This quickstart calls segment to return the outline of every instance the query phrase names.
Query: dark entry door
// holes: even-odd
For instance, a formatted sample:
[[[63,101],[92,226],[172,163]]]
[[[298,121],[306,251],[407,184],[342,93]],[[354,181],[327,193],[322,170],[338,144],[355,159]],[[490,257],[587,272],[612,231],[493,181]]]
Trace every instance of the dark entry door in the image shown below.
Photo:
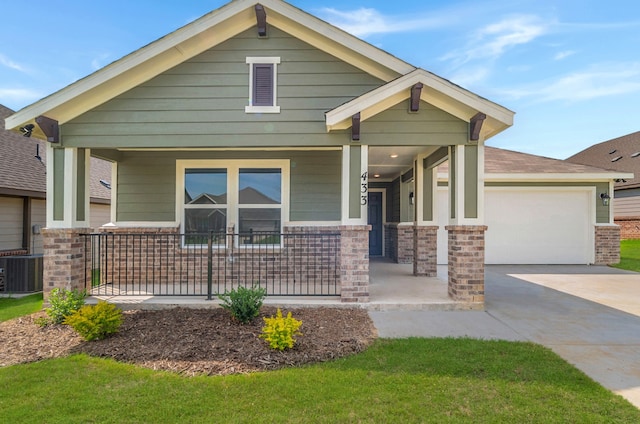
[[[372,228],[369,237],[369,256],[381,256],[383,252],[382,245],[383,247],[383,237],[382,196],[382,192],[369,192],[368,197],[368,223]]]

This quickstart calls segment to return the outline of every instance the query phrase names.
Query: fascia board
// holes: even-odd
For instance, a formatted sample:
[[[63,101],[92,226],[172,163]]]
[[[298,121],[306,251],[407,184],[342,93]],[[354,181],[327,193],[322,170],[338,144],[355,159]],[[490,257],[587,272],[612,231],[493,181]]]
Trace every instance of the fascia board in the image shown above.
[[[484,112],[490,120],[490,130],[488,134],[494,134],[505,129],[513,124],[513,112],[497,104],[476,95],[430,73],[421,69],[418,69],[410,73],[388,83],[334,109],[325,113],[327,130],[342,129],[350,125],[349,119],[357,113],[372,108],[386,99],[406,90],[406,99],[410,96],[409,88],[417,83],[422,83],[424,87],[421,95],[421,99],[467,122],[478,112]]]
[[[633,179],[633,173],[622,173],[605,172],[601,173],[521,173],[485,173],[485,181],[517,181],[519,182],[526,181],[607,181],[615,179]]]
[[[255,24],[255,17],[252,10],[247,9],[256,2],[252,0],[241,0],[232,2],[165,36],[139,49],[74,83],[58,91],[6,118],[5,123],[7,129],[13,129],[32,121],[38,116],[45,115],[57,120],[61,124],[70,120],[82,113],[77,111],[64,114],[64,104],[101,85],[105,84],[117,76],[129,73],[139,66],[164,54],[172,58],[160,61],[167,67],[157,72],[146,76],[146,80],[171,67],[213,46],[202,43],[188,42],[192,40],[198,40],[198,36],[224,22],[232,19],[243,12],[251,12],[245,13],[246,29]],[[141,82],[135,79],[123,78],[130,82],[118,91],[108,90],[113,93],[112,97],[135,86]],[[230,25],[236,31],[244,25]],[[195,44],[199,44],[205,48],[197,49]],[[220,39],[219,43],[225,40],[217,34]],[[55,114],[50,112],[56,110]]]
[[[170,68],[255,25],[255,16],[252,6],[258,3],[254,0],[237,0],[226,5],[126,56],[98,71],[23,109],[6,119],[6,129],[14,129],[33,121],[38,115],[46,115],[62,124],[78,116],[84,112],[149,79]],[[267,8],[268,22],[286,31],[295,27],[308,28],[305,36],[305,31],[293,31],[303,40],[313,41],[313,34],[317,33],[316,38],[331,40],[351,51],[352,58],[357,57],[374,59],[356,65],[370,69],[376,67],[374,61],[378,60],[380,70],[373,73],[390,78],[412,71],[415,67],[363,41],[280,0],[265,0],[260,3]],[[139,74],[140,78],[123,78],[120,84],[109,84],[113,79],[125,74],[129,75],[148,61],[164,56],[162,60],[157,60],[153,68]],[[79,104],[74,107],[64,107],[70,102],[104,84],[110,85],[99,96],[92,96],[93,101],[75,101]],[[202,43],[202,35],[208,31],[215,43]],[[228,31],[218,31],[218,26],[227,22]],[[321,47],[327,48],[329,42],[325,42]],[[215,35],[212,28],[216,28]]]

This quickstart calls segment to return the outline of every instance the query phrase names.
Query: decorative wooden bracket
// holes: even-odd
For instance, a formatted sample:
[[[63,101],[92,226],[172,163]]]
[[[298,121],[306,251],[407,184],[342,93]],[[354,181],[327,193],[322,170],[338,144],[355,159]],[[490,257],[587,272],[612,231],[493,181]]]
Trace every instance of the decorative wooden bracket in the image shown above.
[[[260,4],[255,4],[255,10],[257,22],[258,37],[267,37],[267,31],[266,12],[265,7]]]
[[[359,111],[357,114],[353,115],[352,120],[352,141],[359,141],[360,139],[360,128],[361,116]]]
[[[487,115],[479,112],[471,118],[470,123],[470,141],[478,141],[480,136],[480,132],[484,121]]]
[[[411,100],[410,111],[413,112],[418,112],[419,108],[421,92],[423,85],[422,83],[416,83],[411,89]]]
[[[59,143],[59,128],[58,121],[52,119],[45,116],[38,116],[35,121],[47,137],[47,141],[53,143]]]

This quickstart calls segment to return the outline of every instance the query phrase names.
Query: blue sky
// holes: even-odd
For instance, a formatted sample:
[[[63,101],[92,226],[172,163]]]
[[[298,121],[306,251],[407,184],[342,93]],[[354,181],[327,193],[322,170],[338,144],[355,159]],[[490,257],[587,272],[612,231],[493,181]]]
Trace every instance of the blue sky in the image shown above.
[[[290,0],[292,4],[325,20],[412,64],[437,74],[516,112],[515,126],[488,141],[489,145],[557,158],[565,158],[593,144],[640,130],[640,3],[636,0],[559,0],[555,1],[535,0],[396,0]],[[52,93],[226,3],[219,0],[91,0],[0,0],[0,103],[17,110]]]

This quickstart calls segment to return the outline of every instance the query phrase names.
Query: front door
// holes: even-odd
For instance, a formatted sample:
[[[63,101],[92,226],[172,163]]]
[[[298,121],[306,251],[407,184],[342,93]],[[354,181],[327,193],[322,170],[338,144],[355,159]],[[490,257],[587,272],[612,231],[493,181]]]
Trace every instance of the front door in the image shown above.
[[[382,200],[382,192],[369,192],[368,197],[368,223],[372,228],[369,237],[369,256],[382,256],[383,250],[383,218],[382,213],[383,209]]]

